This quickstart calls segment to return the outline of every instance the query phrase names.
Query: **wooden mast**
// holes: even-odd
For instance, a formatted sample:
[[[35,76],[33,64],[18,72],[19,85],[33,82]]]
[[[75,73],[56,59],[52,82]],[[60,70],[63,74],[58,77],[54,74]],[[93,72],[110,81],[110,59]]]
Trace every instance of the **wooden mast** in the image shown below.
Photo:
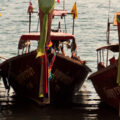
[[[47,97],[50,101],[50,92],[49,88],[48,73],[47,56],[46,49],[44,48],[48,47],[49,42],[51,41],[50,37],[51,29],[52,15],[54,7],[55,0],[54,2],[54,0],[50,1],[52,0],[38,0],[39,5],[40,21],[40,37],[41,35],[38,45],[37,54],[37,58],[40,58],[43,63],[42,65],[41,63],[41,71],[39,85],[39,95],[37,95],[41,98],[45,98],[46,94],[47,94],[48,97]]]
[[[46,45],[48,45],[50,41],[50,37],[51,29],[52,18],[53,10],[48,14],[48,25],[47,34]],[[42,28],[43,20],[43,16],[44,14],[40,8],[39,7],[40,19],[40,35],[42,32]]]

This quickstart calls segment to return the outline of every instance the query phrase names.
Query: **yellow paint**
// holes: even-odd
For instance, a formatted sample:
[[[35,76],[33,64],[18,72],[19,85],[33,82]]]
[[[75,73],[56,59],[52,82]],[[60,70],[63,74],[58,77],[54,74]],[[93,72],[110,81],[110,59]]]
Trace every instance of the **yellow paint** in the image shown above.
[[[75,20],[78,16],[77,11],[77,7],[76,2],[75,2],[71,11],[72,15],[73,14]]]

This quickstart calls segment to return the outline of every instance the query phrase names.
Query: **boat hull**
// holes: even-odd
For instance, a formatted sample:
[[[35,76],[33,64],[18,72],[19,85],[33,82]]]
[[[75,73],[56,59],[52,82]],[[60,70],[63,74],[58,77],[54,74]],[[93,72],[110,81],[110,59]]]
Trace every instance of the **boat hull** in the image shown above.
[[[41,101],[41,99],[39,97],[39,92],[41,67],[41,61],[40,59],[36,59],[36,51],[34,51],[29,53],[17,56],[7,60],[0,65],[0,74],[3,78],[4,84],[8,79],[8,82],[12,87],[18,96],[23,96],[31,99],[35,101]],[[44,100],[42,100],[42,104],[45,100],[45,104],[54,102],[61,103],[68,101],[71,101],[72,96],[74,92],[78,90],[82,85],[90,70],[86,65],[81,64],[77,61],[71,59],[71,58],[63,56],[64,55],[58,54],[56,56],[52,71],[53,75],[52,81],[51,79],[50,84],[50,99]]]
[[[120,99],[120,85],[119,87],[116,81],[117,81],[117,71],[118,69],[117,64],[112,64],[114,65],[111,65],[96,72],[89,76],[89,80],[90,78],[92,82],[96,91],[100,97],[102,101],[114,108],[117,109],[119,109]]]

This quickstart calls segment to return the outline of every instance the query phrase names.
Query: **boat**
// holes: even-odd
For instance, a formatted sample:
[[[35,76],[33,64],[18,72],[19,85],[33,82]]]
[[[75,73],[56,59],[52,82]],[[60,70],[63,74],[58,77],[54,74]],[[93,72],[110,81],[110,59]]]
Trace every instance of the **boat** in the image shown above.
[[[21,35],[18,45],[18,55],[6,60],[2,63],[0,65],[0,76],[2,77],[5,87],[9,91],[10,87],[12,87],[18,97],[22,98],[28,98],[33,101],[34,101],[39,104],[43,104],[60,103],[58,104],[71,102],[73,96],[75,92],[79,90],[84,82],[88,74],[91,70],[90,69],[85,63],[85,62],[80,60],[79,57],[73,54],[70,57],[65,55],[63,49],[64,51],[63,46],[61,48],[61,45],[66,44],[70,46],[71,51],[75,50],[76,43],[75,36],[72,34],[61,32],[59,29],[56,33],[56,31],[51,31],[50,38],[52,40],[52,44],[55,52],[48,52],[47,54],[47,58],[49,62],[52,67],[51,73],[47,70],[46,69],[47,73],[51,74],[52,78],[48,82],[44,81],[43,80],[41,84],[40,78],[42,74],[41,71],[42,65],[43,65],[45,61],[42,61],[41,57],[36,58],[37,54],[37,46],[34,50],[30,51],[31,45],[30,43],[35,41],[38,46],[38,42],[40,39],[40,32],[34,33],[30,32],[29,28],[29,33]],[[63,16],[67,14],[65,10],[58,10],[53,12],[55,16],[55,14],[58,16]],[[41,88],[44,95],[40,97],[40,92]],[[31,13],[30,16],[31,18]]]
[[[120,37],[120,23],[116,20],[120,18],[120,13],[118,12],[117,11],[114,15],[114,19],[113,23],[109,23],[108,24],[108,30],[110,30],[106,32],[108,32],[107,40],[107,44],[97,49],[97,71],[90,75],[90,76],[87,78],[91,80],[96,91],[101,99],[101,101],[105,103],[113,108],[117,110],[120,110],[120,87],[117,81],[117,77],[119,73],[118,72],[118,59],[119,55]],[[109,39],[111,31],[110,26],[112,24],[113,26],[117,26],[118,36],[118,43],[110,43]]]

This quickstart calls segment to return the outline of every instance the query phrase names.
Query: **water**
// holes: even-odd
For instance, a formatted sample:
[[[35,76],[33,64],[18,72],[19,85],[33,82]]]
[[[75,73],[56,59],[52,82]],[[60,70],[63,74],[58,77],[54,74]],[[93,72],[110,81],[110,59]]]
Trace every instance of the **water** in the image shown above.
[[[90,81],[86,80],[81,90],[77,93],[73,99],[74,104],[67,106],[48,106],[42,108],[30,102],[26,101],[18,101],[12,96],[13,92],[11,91],[10,97],[7,97],[7,94],[4,88],[2,83],[0,83],[0,120],[58,120],[62,119],[64,120],[68,119],[71,120],[75,119],[84,120],[118,120],[118,113],[114,110],[105,105],[101,104],[100,100],[95,91]],[[76,0],[77,4],[78,15],[78,19],[75,20],[75,34],[78,47],[78,54],[82,60],[86,60],[88,65],[92,70],[92,72],[96,71],[96,48],[106,44],[106,31],[107,27],[108,7],[109,0]],[[0,13],[2,13],[2,17],[0,17],[0,56],[8,58],[17,55],[17,47],[20,36],[24,33],[28,33],[28,17],[27,12],[28,4],[29,0],[0,0]],[[118,4],[120,0],[111,1],[110,17],[110,21],[113,22],[113,12],[119,12],[120,5]],[[65,8],[70,12],[75,1],[71,0],[66,0]],[[33,15],[32,24],[32,28],[35,32],[37,28],[36,26],[38,22],[33,19],[38,19],[38,15]],[[117,32],[112,32],[111,39],[112,42],[117,41]],[[67,29],[69,32],[72,25],[72,23],[70,16],[68,20],[67,18],[65,22],[69,23]],[[32,0],[33,5],[35,10],[38,10],[37,0]],[[60,4],[56,4],[55,8],[62,8],[62,0]],[[57,27],[56,23],[59,21],[53,20],[53,27]]]

